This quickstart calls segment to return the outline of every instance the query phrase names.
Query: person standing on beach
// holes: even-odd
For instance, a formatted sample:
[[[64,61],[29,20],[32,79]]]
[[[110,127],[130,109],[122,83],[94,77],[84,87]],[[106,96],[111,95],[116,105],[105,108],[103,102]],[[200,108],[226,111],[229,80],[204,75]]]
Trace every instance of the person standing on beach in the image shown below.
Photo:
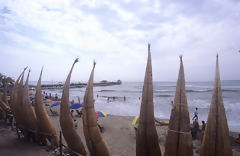
[[[205,131],[205,125],[206,127],[205,121],[202,121],[202,129],[200,130]]]
[[[205,121],[202,121],[201,136],[202,134],[201,139],[202,141],[204,134],[206,125]]]
[[[56,102],[58,100],[58,96],[56,92],[55,97]]]

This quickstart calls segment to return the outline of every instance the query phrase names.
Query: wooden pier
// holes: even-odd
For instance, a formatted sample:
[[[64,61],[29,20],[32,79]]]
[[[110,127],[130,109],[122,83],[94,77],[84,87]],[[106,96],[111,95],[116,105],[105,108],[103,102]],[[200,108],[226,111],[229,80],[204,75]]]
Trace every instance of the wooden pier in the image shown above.
[[[121,85],[122,81],[121,83],[121,80],[119,80],[115,82],[109,82],[105,80],[102,81],[98,83],[94,83],[94,86],[108,86],[117,85]],[[65,84],[59,83],[57,84],[43,84],[41,85],[42,89],[62,89],[64,85]],[[86,87],[87,83],[71,83],[70,86],[70,88],[81,88]],[[36,88],[36,86],[34,85],[29,85],[29,88]]]

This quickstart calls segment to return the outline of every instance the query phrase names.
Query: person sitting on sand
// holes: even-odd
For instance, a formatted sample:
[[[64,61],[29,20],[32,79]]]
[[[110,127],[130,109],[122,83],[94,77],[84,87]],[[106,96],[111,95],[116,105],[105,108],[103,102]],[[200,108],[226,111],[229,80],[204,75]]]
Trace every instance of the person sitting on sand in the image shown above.
[[[98,116],[97,119],[97,124],[101,133],[103,133],[103,127],[98,124]]]
[[[103,127],[101,126],[97,123],[97,124],[99,128],[101,133],[103,133]]]
[[[78,108],[76,111],[80,118],[81,118],[82,114],[82,108],[79,112]]]
[[[50,107],[50,112],[51,112],[53,116],[57,116],[59,114],[55,111],[53,111]]]
[[[198,120],[198,108],[196,106],[196,109],[194,113],[194,117],[191,119],[194,120],[194,119]]]
[[[74,119],[74,115],[73,117],[74,110],[71,110],[71,115],[72,119]]]
[[[135,133],[136,131],[137,133],[137,128],[138,130],[137,126],[134,126]]]
[[[240,144],[240,134],[237,136],[239,137],[235,139],[235,142],[239,144]]]
[[[73,124],[74,122],[74,126],[76,130],[78,126],[78,122],[75,118]]]

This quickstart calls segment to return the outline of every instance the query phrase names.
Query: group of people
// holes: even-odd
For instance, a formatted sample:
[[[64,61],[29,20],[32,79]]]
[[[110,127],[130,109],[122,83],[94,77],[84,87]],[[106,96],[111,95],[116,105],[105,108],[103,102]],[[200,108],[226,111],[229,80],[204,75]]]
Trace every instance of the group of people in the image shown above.
[[[205,130],[206,125],[205,121],[202,121],[202,125],[201,130],[198,122],[198,108],[195,108],[194,116],[193,116],[192,120],[194,121],[191,129],[192,138],[195,139],[199,139],[199,136],[198,135],[200,131],[201,136],[200,140],[201,139],[202,141]],[[236,143],[240,144],[240,134],[238,134],[238,138],[235,139],[235,141]]]
[[[107,97],[107,102],[110,102],[111,98],[114,102],[116,98],[120,98],[118,97],[112,96],[114,97]],[[124,103],[126,100],[126,96],[123,96]],[[97,96],[98,98],[98,95]]]
[[[49,99],[57,101],[59,100],[58,97],[57,92],[53,98],[51,93],[48,94],[47,92],[43,91],[43,95],[44,95],[46,99]]]
[[[74,110],[71,110],[71,116],[73,120],[74,127],[77,129],[78,127],[78,122],[75,117],[74,114]],[[80,111],[77,109],[76,110],[77,116],[78,114],[80,118],[81,118],[83,114],[82,113],[82,107]],[[101,126],[97,123],[98,126],[101,133],[103,133],[103,127]],[[78,101],[80,104],[80,97],[78,97]],[[71,104],[74,104],[74,100],[73,101],[72,99]],[[97,116],[97,120],[98,122],[98,118]]]
[[[202,141],[202,137],[203,137],[206,125],[205,121],[202,121],[202,126],[200,130],[200,128],[198,120],[198,109],[196,106],[195,110],[194,115],[192,119],[193,120],[193,124],[191,130],[192,138],[195,139],[201,139]],[[200,137],[199,135],[200,133]]]
[[[77,129],[78,127],[78,122],[73,114],[74,114],[74,110],[71,110],[71,116],[73,120],[74,127]],[[103,133],[103,127],[102,126],[98,124],[98,122],[97,123],[97,124],[101,133]],[[81,111],[77,110],[76,111],[81,118],[82,115],[82,109]],[[98,121],[98,117],[97,116],[97,121]]]

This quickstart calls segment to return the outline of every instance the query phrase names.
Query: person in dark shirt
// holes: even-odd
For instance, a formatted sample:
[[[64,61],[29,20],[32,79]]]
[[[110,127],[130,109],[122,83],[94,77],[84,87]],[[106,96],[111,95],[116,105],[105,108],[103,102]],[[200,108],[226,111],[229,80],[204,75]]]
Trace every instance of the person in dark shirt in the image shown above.
[[[198,120],[198,108],[196,106],[196,109],[194,113],[194,118],[193,116],[192,120],[196,120],[194,119]]]
[[[205,127],[206,127],[205,121],[202,121],[202,129],[200,130],[205,131]]]

